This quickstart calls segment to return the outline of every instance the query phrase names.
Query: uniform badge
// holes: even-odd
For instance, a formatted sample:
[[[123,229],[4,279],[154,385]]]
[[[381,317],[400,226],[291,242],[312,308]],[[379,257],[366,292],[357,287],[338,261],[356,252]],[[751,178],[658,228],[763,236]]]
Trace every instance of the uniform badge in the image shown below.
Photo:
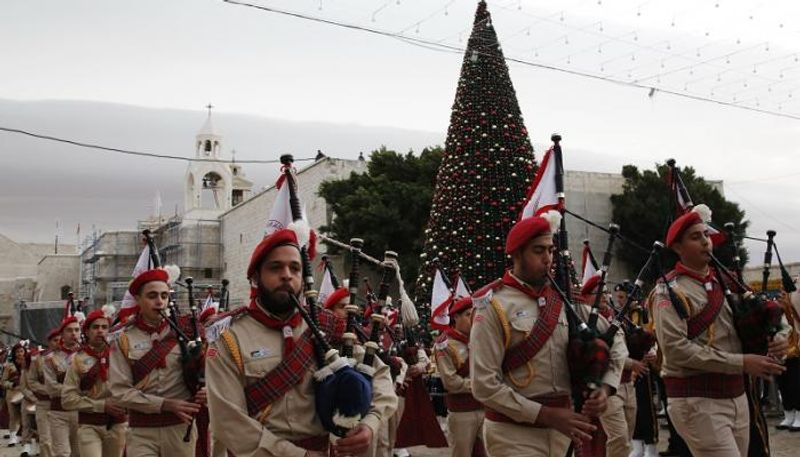
[[[250,353],[250,358],[255,360],[265,358],[271,356],[273,351],[268,348],[260,348]]]
[[[150,343],[148,342],[140,342],[133,345],[133,349],[137,350],[144,349],[150,347]]]
[[[530,314],[530,312],[526,310],[520,310],[514,313],[514,318],[516,318],[516,319],[528,317]]]
[[[544,307],[546,304],[546,298],[544,297],[539,297],[538,300],[538,306],[540,307]]]
[[[218,352],[217,348],[213,347],[209,347],[207,351],[206,352],[206,358],[209,359],[213,359],[217,357]]]
[[[704,285],[706,291],[712,291],[713,289],[713,283],[711,282],[706,282]]]

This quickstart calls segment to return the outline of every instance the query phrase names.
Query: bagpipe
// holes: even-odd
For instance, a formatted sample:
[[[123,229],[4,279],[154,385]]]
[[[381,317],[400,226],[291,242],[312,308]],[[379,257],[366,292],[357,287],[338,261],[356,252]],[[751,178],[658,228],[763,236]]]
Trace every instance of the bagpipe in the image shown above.
[[[181,320],[175,290],[170,289],[170,297],[167,307],[167,311],[161,310],[160,313],[163,319],[167,322],[177,341],[181,356],[182,379],[193,397],[204,384],[204,357],[201,337],[202,333],[196,315],[196,307],[193,294],[193,281],[192,277],[186,277],[184,285],[175,280],[175,284],[185,286],[188,292],[190,309],[192,313],[190,324],[193,328],[193,335],[191,339],[187,334],[185,320]],[[143,233],[150,252],[152,268],[161,268],[161,260],[153,238],[149,230],[144,230]],[[190,442],[194,416],[187,428],[183,438],[183,442]]]
[[[571,281],[577,281],[577,275],[574,271],[574,263],[569,253],[568,236],[564,215],[565,209],[564,174],[560,135],[556,134],[551,136],[556,167],[555,184],[559,202],[557,207],[562,215],[556,239],[557,253],[555,265],[556,273],[555,277],[549,275],[550,282],[564,303],[569,329],[568,362],[576,410],[580,411],[586,391],[599,388],[610,363],[610,354],[609,345],[596,330],[597,310],[594,306],[589,319],[593,318],[594,327],[590,327],[577,312],[576,307],[571,298]],[[598,290],[602,291],[604,283],[598,284]]]
[[[318,369],[314,374],[315,408],[323,427],[329,432],[340,437],[345,436],[350,429],[354,428],[369,411],[372,400],[372,381],[348,364],[345,358],[340,358],[338,352],[333,348],[320,329],[316,299],[317,295],[314,285],[311,261],[307,246],[301,243],[300,250],[302,265],[305,307],[294,294],[290,294],[297,309],[311,331],[314,338],[314,351]],[[293,157],[287,154],[280,157],[283,171],[289,191],[291,213],[294,221],[302,220],[302,210],[292,169]],[[358,284],[356,279],[355,283],[356,289]]]
[[[659,257],[665,245],[659,241],[656,241],[645,263],[639,271],[627,294],[626,302],[616,311],[603,338],[608,344],[612,344],[614,336],[621,327],[624,331],[626,343],[630,357],[641,361],[656,343],[655,335],[647,331],[638,324],[631,321],[628,315],[634,303],[641,301],[644,281],[643,277],[656,261],[660,265]]]
[[[350,241],[350,255],[351,267],[348,286],[349,290],[349,301],[345,308],[347,315],[347,323],[345,332],[342,337],[343,341],[341,356],[352,360],[354,356],[353,350],[357,340],[356,329],[359,325],[359,321],[358,317],[360,309],[357,303],[357,298],[359,290],[360,274],[360,263],[361,259],[359,255],[363,247],[363,239],[359,238],[352,238]]]

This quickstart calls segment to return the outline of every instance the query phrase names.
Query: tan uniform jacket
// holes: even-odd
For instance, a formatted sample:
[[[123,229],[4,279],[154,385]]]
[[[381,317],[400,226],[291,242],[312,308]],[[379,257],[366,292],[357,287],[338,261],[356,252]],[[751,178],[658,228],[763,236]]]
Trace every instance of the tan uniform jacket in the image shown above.
[[[656,335],[663,354],[662,376],[687,377],[709,372],[728,374],[738,374],[743,372],[743,359],[741,343],[735,330],[732,311],[729,303],[725,302],[716,319],[708,329],[693,340],[687,338],[687,322],[680,318],[669,300],[664,284],[657,286],[654,298],[653,315],[655,321]],[[676,292],[684,295],[691,305],[691,315],[696,314],[707,305],[707,293],[703,283],[686,275],[679,275],[672,286]]]
[[[131,364],[140,358],[152,348],[152,341],[156,339],[161,340],[168,336],[171,331],[168,325],[159,333],[150,335],[131,324],[120,330],[121,334],[115,340],[111,349],[109,373],[109,384],[112,397],[124,408],[147,414],[161,413],[164,399],[191,400],[192,396],[184,382],[180,356],[180,349],[178,344],[166,355],[166,368],[154,368],[139,384],[134,385]]]
[[[81,390],[80,385],[81,377],[92,368],[95,364],[100,362],[95,358],[89,355],[84,351],[80,351],[72,358],[72,362],[67,370],[62,393],[62,404],[65,410],[77,410],[83,412],[88,412],[101,413],[105,412],[105,399],[111,396],[111,392],[107,383],[98,378],[97,382],[87,391]]]
[[[22,373],[20,380],[20,386],[24,396],[27,401],[34,404],[38,401],[30,385],[30,369],[25,369]]]
[[[236,318],[221,339],[211,344],[207,354],[206,369],[211,425],[216,437],[233,453],[239,457],[262,456],[287,457],[303,457],[306,452],[289,441],[328,435],[321,425],[315,410],[313,379],[314,363],[301,382],[273,404],[264,424],[248,415],[244,388],[262,378],[282,361],[283,337],[281,331],[267,328],[245,313]],[[373,380],[373,402],[371,410],[361,423],[369,426],[375,439],[382,421],[387,420],[397,407],[397,398],[394,392],[389,368],[376,358],[376,370]],[[237,363],[224,340],[230,337],[234,338],[242,359]],[[294,331],[296,339],[307,329],[303,321]]]
[[[452,394],[465,393],[472,393],[470,377],[463,377],[456,373],[464,363],[468,363],[469,348],[466,344],[449,337],[445,343],[446,347],[437,347],[436,360],[436,364],[439,375],[447,392]]]
[[[69,354],[59,349],[55,349],[46,355],[43,365],[43,369],[47,393],[51,398],[62,397],[63,384],[57,380],[59,374],[64,374],[68,367],[73,354]]]
[[[567,364],[567,351],[569,332],[566,311],[562,308],[556,327],[551,336],[541,349],[528,363],[513,370],[507,374],[503,373],[502,364],[506,351],[504,344],[504,326],[494,308],[502,309],[510,334],[510,348],[522,341],[532,329],[539,315],[540,309],[537,302],[521,291],[509,286],[502,286],[495,291],[474,299],[475,316],[470,339],[470,368],[473,396],[486,407],[497,411],[518,422],[535,423],[542,406],[530,397],[558,393],[571,393],[570,375]],[[610,352],[610,366],[603,379],[604,383],[616,389],[619,384],[624,362],[628,354],[621,330],[615,336]],[[608,322],[600,315],[597,328],[604,332],[608,327]],[[578,305],[579,314],[586,318],[591,308],[585,305]]]
[[[17,385],[12,387],[10,384],[12,383],[11,378],[17,374],[17,370],[15,366],[12,362],[6,362],[0,380],[0,384],[6,391],[6,395],[11,392],[16,392],[21,390],[21,373]]]
[[[46,356],[37,355],[37,356],[32,357],[30,366],[27,372],[27,383],[31,391],[36,395],[49,395],[48,391],[44,383],[43,363]],[[38,400],[37,403],[45,403],[49,404],[49,401],[43,400]]]

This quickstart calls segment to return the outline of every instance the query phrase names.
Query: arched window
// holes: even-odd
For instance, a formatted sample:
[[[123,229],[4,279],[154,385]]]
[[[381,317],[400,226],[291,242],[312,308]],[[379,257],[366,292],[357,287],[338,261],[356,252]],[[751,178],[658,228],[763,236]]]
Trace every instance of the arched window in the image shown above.
[[[206,140],[204,150],[208,153],[212,151],[212,144],[210,140]]]

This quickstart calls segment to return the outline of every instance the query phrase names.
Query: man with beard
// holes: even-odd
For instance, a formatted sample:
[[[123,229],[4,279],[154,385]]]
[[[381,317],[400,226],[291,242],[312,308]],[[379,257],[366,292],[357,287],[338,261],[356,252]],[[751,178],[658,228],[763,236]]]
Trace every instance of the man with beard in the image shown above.
[[[653,310],[657,338],[663,353],[662,374],[668,398],[668,413],[676,429],[686,442],[693,455],[719,457],[744,457],[748,455],[749,431],[748,403],[745,393],[744,374],[767,378],[782,373],[786,369],[773,357],[742,353],[742,344],[736,332],[731,305],[726,299],[713,267],[709,265],[712,246],[705,221],[710,220],[710,209],[704,205],[700,205],[678,218],[671,224],[666,237],[666,245],[678,254],[680,260],[666,277],[681,303],[672,304],[666,286],[660,282],[655,291]],[[769,354],[777,358],[785,355],[788,345],[784,339],[777,337],[769,344]],[[688,318],[683,320],[676,307],[682,307]]]
[[[250,305],[235,311],[230,327],[210,347],[207,354],[206,373],[209,389],[209,403],[211,426],[219,440],[237,457],[262,456],[288,457],[327,456],[331,446],[328,433],[322,426],[315,407],[313,339],[305,322],[294,306],[302,291],[302,261],[297,233],[291,229],[281,229],[264,238],[254,250],[246,273],[253,288]],[[337,456],[360,455],[367,450],[382,421],[387,420],[397,406],[388,367],[376,360],[372,403],[368,414],[352,427],[347,434],[332,445]],[[331,339],[341,338],[346,323],[326,310],[319,310],[319,323],[322,331]]]
[[[189,457],[194,455],[196,436],[194,426],[190,431],[188,443],[183,441],[187,428],[205,400],[205,389],[201,389],[193,397],[185,381],[180,346],[163,313],[170,298],[169,274],[165,269],[157,268],[142,273],[131,282],[129,289],[137,303],[134,315],[119,332],[111,350],[109,373],[110,390],[115,403],[129,411],[129,432],[127,446],[127,455],[141,457]],[[188,330],[187,320],[181,317],[178,323]]]
[[[48,415],[50,427],[53,457],[63,457],[76,456],[80,455],[78,444],[78,422],[77,411],[66,411],[61,404],[61,400],[64,378],[72,356],[80,349],[80,325],[76,316],[70,316],[63,320],[60,328],[61,340],[59,347],[48,354],[45,359],[44,368],[44,374],[45,382],[51,402],[51,407]]]
[[[616,334],[610,352],[610,365],[602,380],[602,385],[588,395],[580,412],[574,412],[571,407],[571,385],[567,357],[569,327],[564,303],[550,284],[548,278],[555,250],[553,232],[560,221],[560,215],[553,211],[545,217],[528,217],[516,223],[507,235],[505,251],[512,259],[512,267],[505,275],[474,294],[475,315],[470,340],[470,357],[473,395],[484,405],[486,416],[484,424],[484,444],[490,457],[523,456],[560,456],[566,453],[571,439],[578,444],[590,440],[597,427],[591,422],[606,410],[608,398],[616,390],[627,353],[621,333]],[[608,328],[607,321],[600,316],[597,327],[602,333]],[[589,307],[580,305],[578,309],[586,319]]]
[[[120,457],[125,447],[125,436],[127,428],[127,419],[125,410],[112,399],[108,384],[108,375],[110,348],[106,339],[110,323],[110,319],[101,308],[89,314],[83,324],[83,331],[86,341],[83,349],[75,354],[66,375],[62,397],[62,406],[68,410],[77,410],[79,426],[78,434],[81,457]]]
[[[450,308],[451,326],[440,336],[435,345],[436,355],[436,364],[444,386],[447,392],[445,399],[448,411],[447,420],[453,457],[471,457],[476,446],[483,450],[482,435],[484,413],[482,405],[473,397],[469,372],[469,341],[472,324],[473,305],[470,296],[457,300]]]

